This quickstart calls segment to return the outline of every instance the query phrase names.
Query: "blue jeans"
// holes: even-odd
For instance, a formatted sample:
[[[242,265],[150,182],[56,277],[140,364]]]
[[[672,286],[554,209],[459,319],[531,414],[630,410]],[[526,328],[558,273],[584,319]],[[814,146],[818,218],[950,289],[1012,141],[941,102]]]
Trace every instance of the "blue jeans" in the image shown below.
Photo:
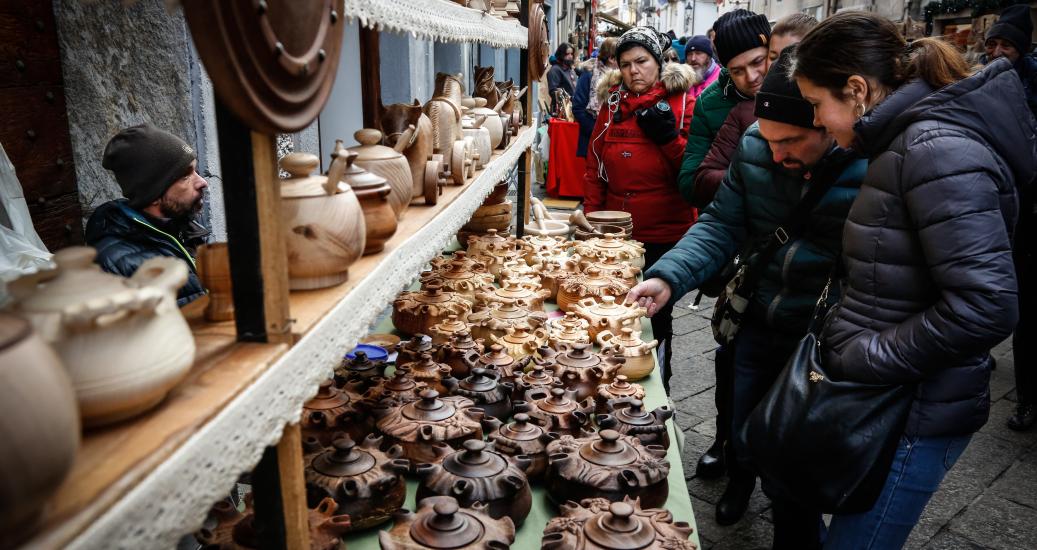
[[[971,439],[971,435],[937,437],[901,437],[892,466],[884,487],[876,503],[870,511],[864,513],[833,516],[824,546],[824,550],[886,550],[902,548],[930,498],[937,489],[945,475],[961,455]]]

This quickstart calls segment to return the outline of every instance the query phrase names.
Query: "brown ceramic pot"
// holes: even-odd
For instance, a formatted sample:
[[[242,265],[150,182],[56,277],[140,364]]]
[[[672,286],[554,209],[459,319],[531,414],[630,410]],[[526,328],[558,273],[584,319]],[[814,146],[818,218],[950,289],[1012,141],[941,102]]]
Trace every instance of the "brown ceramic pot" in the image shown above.
[[[575,392],[556,387],[548,389],[534,389],[527,392],[526,397],[528,401],[519,401],[514,403],[514,411],[526,413],[531,420],[550,432],[579,436],[584,435],[593,429],[590,425],[590,417],[594,410],[594,403],[589,399],[583,402],[577,402]]]
[[[640,319],[647,315],[647,310],[632,303],[621,303],[611,296],[603,296],[600,302],[589,298],[581,300],[572,308],[574,312],[589,322],[589,332],[592,339],[596,339],[602,331],[609,330],[615,334],[620,332],[624,326],[628,326],[636,332],[641,330]]]
[[[636,437],[645,445],[658,445],[667,450],[670,443],[666,423],[674,414],[673,410],[667,406],[661,406],[652,411],[648,411],[644,406],[641,399],[629,399],[619,405],[612,402],[608,408],[608,414],[601,414],[596,417],[596,421],[602,429],[613,429],[623,434]]]
[[[404,364],[420,360],[423,353],[429,353],[436,354],[438,346],[434,345],[430,337],[422,333],[415,333],[409,340],[401,341],[394,348],[398,355],[396,360],[396,364]]]
[[[365,235],[364,256],[380,252],[384,249],[386,243],[395,233],[397,229],[397,219],[389,201],[389,196],[392,190],[386,179],[367,171],[355,164],[358,153],[352,152],[347,155],[348,166],[345,172],[344,180],[352,188],[358,199],[364,216],[366,231]]]
[[[377,407],[372,410],[378,418],[377,428],[388,437],[390,443],[398,444],[404,449],[403,457],[408,458],[412,464],[439,463],[450,451],[452,446],[460,446],[462,442],[470,439],[483,440],[482,421],[485,415],[471,400],[460,396],[440,397],[438,391],[427,389],[420,392],[418,401],[394,407]]]
[[[483,339],[473,339],[469,330],[465,330],[454,334],[448,343],[442,346],[439,351],[439,360],[450,367],[454,378],[466,378],[471,370],[477,363],[478,356],[482,354],[485,348]]]
[[[260,536],[254,525],[255,518],[252,503],[252,494],[248,493],[245,498],[246,507],[244,512],[240,512],[227,500],[217,503],[210,512],[209,516],[214,528],[204,528],[195,534],[195,538],[205,549],[232,550],[257,550],[264,547],[260,541]],[[336,503],[332,498],[325,498],[313,509],[309,509],[307,518],[309,526],[311,550],[337,550],[342,544],[342,536],[350,530],[350,519],[348,515],[335,515]]]
[[[427,388],[434,389],[442,395],[447,395],[451,393],[456,382],[452,377],[450,367],[434,360],[432,353],[423,353],[418,361],[404,363],[399,365],[410,369],[410,374],[417,383]]]
[[[471,399],[478,407],[482,409],[487,417],[501,419],[507,418],[511,413],[512,408],[511,395],[514,386],[510,383],[502,381],[499,372],[491,369],[472,368],[470,376],[458,382],[454,390],[454,394]]]
[[[421,285],[439,284],[444,290],[457,293],[473,304],[476,302],[475,293],[484,287],[494,283],[495,277],[487,271],[485,266],[481,263],[473,260],[456,260],[448,263],[443,267],[437,267],[430,271],[423,272],[420,276]]]
[[[356,387],[363,393],[376,384],[378,379],[384,377],[386,366],[385,361],[371,361],[365,351],[357,351],[353,359],[344,358],[341,364],[335,371],[335,382],[338,387],[345,387],[347,383],[357,383]]]
[[[360,384],[351,384],[338,389],[330,379],[321,382],[316,396],[304,404],[301,425],[303,438],[315,438],[321,445],[329,446],[337,433],[344,432],[356,440],[361,440],[373,431],[373,424],[361,403],[361,396],[357,391]]]
[[[531,332],[543,326],[548,320],[547,314],[541,311],[529,310],[527,301],[519,300],[512,303],[496,303],[489,305],[477,305],[467,319],[471,329],[473,336],[489,341],[494,338],[506,336],[509,329],[517,329],[521,328]]]
[[[391,206],[396,215],[397,220],[401,219],[409,205],[413,196],[413,182],[409,164],[407,160],[399,151],[409,142],[410,135],[416,130],[409,127],[406,136],[396,143],[398,148],[391,148],[380,144],[382,140],[382,132],[375,129],[362,129],[354,133],[354,138],[360,145],[348,149],[358,154],[356,165],[387,180],[392,190],[388,198]]]
[[[383,403],[388,406],[399,405],[419,400],[418,393],[426,387],[423,383],[419,383],[414,379],[408,366],[397,366],[391,378],[378,378],[373,380],[373,384],[364,395],[365,407],[372,407],[379,403]]]
[[[420,500],[417,513],[403,510],[395,514],[393,529],[379,532],[379,543],[382,550],[503,550],[511,547],[515,539],[515,526],[509,517],[494,519],[487,513],[486,506],[480,503],[461,509],[456,499],[448,496],[435,496]]]
[[[522,359],[534,355],[540,347],[546,345],[547,341],[547,332],[542,328],[537,328],[532,331],[528,330],[524,327],[508,328],[504,337],[498,337],[495,335],[491,335],[491,342],[502,346],[509,355],[516,359]]]
[[[612,502],[602,499],[584,499],[578,504],[571,500],[561,505],[561,515],[549,521],[544,531],[541,550],[695,550],[696,546],[689,540],[693,530],[686,522],[674,522],[671,512],[663,509],[641,508],[639,499],[624,497],[622,501]]]
[[[450,315],[443,321],[430,327],[429,331],[433,345],[441,345],[446,344],[457,334],[470,332],[468,323],[462,320],[457,315]]]
[[[529,363],[531,359],[530,357],[516,359],[507,353],[503,347],[497,344],[493,344],[489,348],[488,352],[475,358],[476,365],[483,368],[494,370],[499,373],[501,380],[511,381],[517,375],[522,372]]]
[[[397,330],[409,334],[428,334],[430,328],[446,319],[451,315],[455,315],[462,319],[466,318],[471,309],[470,303],[458,294],[451,292],[445,292],[438,284],[428,284],[420,292],[402,292],[393,303],[392,321]]]
[[[633,399],[639,400],[643,400],[645,396],[645,390],[641,385],[628,382],[627,377],[618,373],[615,378],[611,383],[598,385],[597,392],[595,398],[597,405],[596,412],[599,414],[605,414],[612,408],[617,408],[624,405]]]
[[[514,388],[512,398],[513,401],[529,401],[528,394],[532,391],[540,391],[548,395],[551,389],[556,388],[563,388],[562,382],[548,370],[544,367],[540,365],[533,365],[529,371],[520,373],[516,373],[513,383]]]
[[[599,385],[611,383],[625,359],[607,352],[598,354],[590,351],[591,344],[576,343],[570,346],[564,346],[559,348],[541,347],[538,352],[540,358],[534,360],[551,370],[561,380],[565,387],[576,391],[577,399],[581,401],[596,394]]]
[[[546,472],[547,464],[546,446],[555,439],[544,428],[531,421],[529,414],[519,413],[514,416],[514,422],[507,424],[500,423],[487,437],[494,445],[495,450],[499,453],[514,457],[522,455],[530,458],[525,470],[526,477],[531,480],[541,479]]]
[[[488,306],[495,303],[504,304],[525,304],[530,311],[543,311],[545,299],[549,297],[549,291],[529,285],[524,286],[512,281],[506,281],[501,288],[485,287],[476,293],[476,299]]]
[[[611,296],[621,301],[627,294],[631,287],[621,279],[613,277],[604,273],[597,267],[589,267],[585,272],[569,274],[560,279],[556,300],[560,309],[568,313],[575,304],[589,297],[599,302],[603,296]]]

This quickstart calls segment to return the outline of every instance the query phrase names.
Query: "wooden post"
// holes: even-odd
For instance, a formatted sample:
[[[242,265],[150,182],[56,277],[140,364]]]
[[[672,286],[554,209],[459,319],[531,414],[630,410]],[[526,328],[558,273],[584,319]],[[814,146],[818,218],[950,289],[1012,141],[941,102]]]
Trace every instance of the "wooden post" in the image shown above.
[[[380,129],[381,92],[380,79],[380,42],[379,31],[361,26],[360,31],[360,51],[362,104],[364,127]]]
[[[524,234],[524,225],[529,223],[530,209],[531,184],[533,155],[527,150],[522,153],[519,162],[519,178],[517,194],[518,205],[520,214],[516,229],[516,235],[521,238]],[[529,125],[533,125],[533,98],[535,94],[529,78],[529,47],[527,43],[527,49],[520,52],[520,84],[519,89],[528,88],[524,97],[525,105],[524,111]],[[521,0],[520,23],[528,29],[530,4],[529,0]]]
[[[267,447],[260,462],[252,473],[256,536],[261,548],[265,550],[309,550],[310,546],[307,508],[303,473],[301,432],[298,423],[286,426],[281,440],[276,447]]]

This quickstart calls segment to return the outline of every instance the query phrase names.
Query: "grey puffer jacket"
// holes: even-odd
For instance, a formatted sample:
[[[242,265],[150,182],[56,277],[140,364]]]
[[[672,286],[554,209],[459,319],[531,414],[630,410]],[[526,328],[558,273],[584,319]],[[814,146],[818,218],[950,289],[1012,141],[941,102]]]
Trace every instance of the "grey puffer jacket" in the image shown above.
[[[1018,211],[1017,187],[1030,183],[1037,167],[1037,137],[1021,85],[1008,61],[992,63],[975,75],[936,91],[923,81],[908,82],[856,123],[858,146],[871,160],[857,199],[850,210],[843,237],[843,254],[847,275],[839,305],[829,314],[823,334],[826,364],[835,378],[877,383],[918,385],[905,432],[917,436],[963,435],[976,431],[987,421],[989,410],[990,349],[1012,333],[1018,318],[1017,284],[1011,256],[1011,237]]]

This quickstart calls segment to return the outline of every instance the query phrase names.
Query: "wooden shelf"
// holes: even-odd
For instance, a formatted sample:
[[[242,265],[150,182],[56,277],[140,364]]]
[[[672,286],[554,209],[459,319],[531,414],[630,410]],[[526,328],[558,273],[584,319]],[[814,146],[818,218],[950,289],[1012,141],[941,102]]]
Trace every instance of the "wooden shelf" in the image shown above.
[[[210,506],[230,490],[238,476],[256,465],[265,447],[279,441],[285,414],[298,419],[303,403],[315,393],[318,382],[328,376],[340,357],[362,337],[388,301],[372,300],[371,296],[391,296],[411,282],[423,266],[472,214],[484,197],[530,145],[536,128],[523,128],[507,150],[495,152],[494,159],[463,186],[448,186],[435,206],[411,206],[384,252],[360,259],[350,270],[350,280],[330,289],[293,292],[290,297],[295,344],[236,343],[233,322],[203,324],[193,327],[197,349],[196,363],[185,380],[157,408],[142,416],[108,428],[86,432],[68,479],[46,506],[37,534],[25,544],[27,548],[169,548],[181,536],[199,527]],[[367,304],[367,310],[357,311],[357,304]]]
[[[526,49],[528,44],[528,30],[517,22],[508,22],[447,0],[344,0],[344,14],[348,17],[358,19],[362,26],[379,30],[390,30],[440,42],[482,43],[489,46]]]

